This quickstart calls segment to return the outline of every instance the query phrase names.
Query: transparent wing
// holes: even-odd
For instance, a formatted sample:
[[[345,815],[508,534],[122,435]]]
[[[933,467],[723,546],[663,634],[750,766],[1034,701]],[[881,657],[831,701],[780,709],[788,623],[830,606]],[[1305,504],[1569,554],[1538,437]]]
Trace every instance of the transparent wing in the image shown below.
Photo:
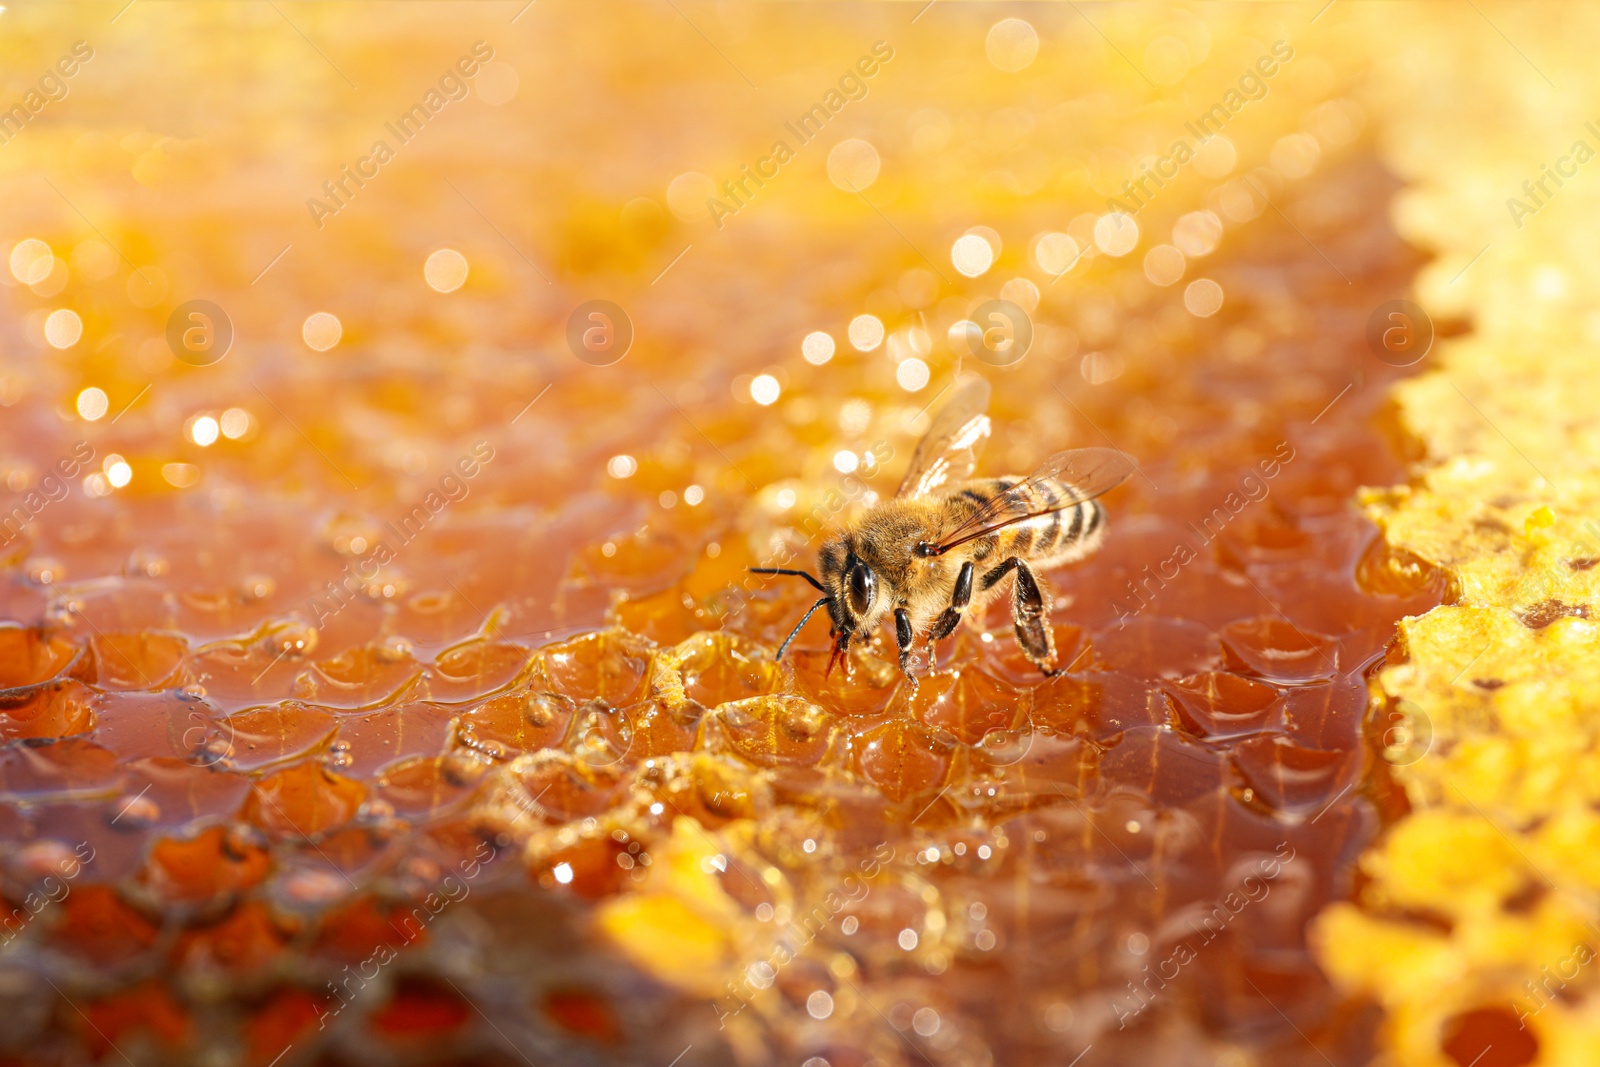
[[[990,499],[966,522],[946,534],[930,553],[936,555],[1007,526],[1056,511],[1061,511],[1101,495],[1125,481],[1137,468],[1137,462],[1126,453],[1106,448],[1085,448],[1059,452],[1051,456],[1024,481]],[[1065,498],[1047,505],[1039,483],[1052,480],[1062,483],[1069,491]]]
[[[990,392],[989,384],[981,377],[971,377],[956,385],[952,396],[939,411],[914,451],[909,468],[897,492],[896,497],[914,497],[926,495],[947,481],[967,479],[975,469],[979,453],[990,436],[991,425],[986,413]]]

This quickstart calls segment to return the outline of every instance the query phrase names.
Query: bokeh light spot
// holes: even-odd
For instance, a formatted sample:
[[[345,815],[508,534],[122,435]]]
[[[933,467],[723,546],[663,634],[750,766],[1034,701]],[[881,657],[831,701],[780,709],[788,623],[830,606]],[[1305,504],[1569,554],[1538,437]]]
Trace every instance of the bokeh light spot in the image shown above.
[[[53,252],[48,244],[41,240],[30,238],[17,242],[10,255],[10,269],[14,277],[24,284],[33,285],[43,281],[50,274],[54,261]]]
[[[337,345],[342,337],[342,323],[335,315],[325,312],[317,312],[308,317],[303,324],[302,335],[306,345],[317,351],[325,351]]]
[[[1146,277],[1154,284],[1161,286],[1169,286],[1180,280],[1186,268],[1186,260],[1184,254],[1173,245],[1163,244],[1151,248],[1144,257],[1143,269]]]
[[[775,377],[769,374],[762,374],[753,378],[750,387],[751,398],[757,403],[764,406],[770,405],[778,399],[781,393],[781,385]]]
[[[1119,212],[1113,212],[1099,218],[1094,225],[1094,242],[1099,249],[1109,255],[1118,257],[1128,254],[1136,247],[1139,237],[1139,228],[1132,216]]]
[[[459,289],[467,279],[470,268],[466,259],[460,252],[453,249],[446,248],[437,250],[428,256],[424,268],[425,280],[430,287],[441,293],[448,293]]]
[[[910,392],[917,392],[926,387],[931,375],[929,367],[923,360],[913,357],[903,361],[896,367],[896,380],[900,387]]]
[[[222,435],[230,439],[238,439],[243,437],[249,432],[252,422],[252,417],[247,410],[240,408],[230,408],[223,412],[219,422]]]
[[[871,351],[876,348],[883,342],[885,331],[882,321],[874,315],[864,314],[852,319],[847,330],[852,346],[863,352]]]
[[[990,28],[985,45],[987,57],[992,65],[1005,72],[1015,72],[1023,70],[1033,63],[1039,50],[1039,40],[1037,32],[1029,22],[1015,18],[1007,18],[996,23]]]
[[[109,405],[107,394],[98,387],[89,387],[80,392],[76,401],[76,408],[79,416],[88,421],[97,421],[107,413]]]
[[[876,148],[869,142],[859,139],[847,139],[834,146],[827,158],[827,171],[830,182],[843,191],[852,192],[870,187],[875,181],[881,169],[881,160]]]
[[[977,277],[987,272],[994,262],[995,252],[989,242],[979,235],[969,233],[957,239],[952,246],[951,257],[952,263],[958,272],[968,277]]]
[[[119,488],[126,486],[131,481],[132,473],[132,468],[120,455],[110,454],[104,460],[103,469],[107,479],[112,487]]]
[[[1207,278],[1201,278],[1190,283],[1184,290],[1184,303],[1187,310],[1198,317],[1208,317],[1215,314],[1222,307],[1224,294],[1221,286],[1216,282]]]
[[[1042,271],[1053,276],[1059,276],[1072,268],[1077,262],[1080,256],[1080,249],[1076,241],[1066,233],[1050,232],[1042,235],[1038,238],[1034,248],[1034,260]]]
[[[80,340],[83,332],[82,320],[74,310],[62,308],[54,311],[45,319],[44,332],[46,341],[53,347],[59,349],[70,348]]]
[[[217,420],[209,415],[202,415],[192,421],[189,428],[189,436],[198,446],[207,447],[215,443],[219,435],[219,426]]]
[[[806,335],[802,342],[802,355],[808,363],[819,366],[830,361],[835,352],[835,342],[830,334],[820,331],[815,331]]]

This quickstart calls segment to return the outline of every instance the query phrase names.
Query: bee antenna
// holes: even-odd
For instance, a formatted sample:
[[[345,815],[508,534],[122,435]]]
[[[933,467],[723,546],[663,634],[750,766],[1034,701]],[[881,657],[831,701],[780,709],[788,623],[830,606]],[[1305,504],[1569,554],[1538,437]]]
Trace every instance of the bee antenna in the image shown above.
[[[776,575],[795,576],[804,578],[820,592],[827,593],[826,589],[815,576],[804,570],[779,568],[766,568],[746,568],[751,573]]]
[[[786,638],[779,648],[775,658],[781,660],[786,650],[815,612],[820,608],[832,602],[832,596],[825,596],[814,603],[803,616]]]

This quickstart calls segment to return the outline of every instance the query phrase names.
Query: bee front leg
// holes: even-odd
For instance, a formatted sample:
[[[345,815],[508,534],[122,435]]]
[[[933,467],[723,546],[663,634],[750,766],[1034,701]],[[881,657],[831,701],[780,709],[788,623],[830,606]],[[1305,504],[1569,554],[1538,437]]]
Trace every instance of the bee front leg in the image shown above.
[[[971,598],[974,573],[974,565],[972,561],[966,561],[958,573],[953,592],[951,604],[935,621],[928,633],[930,668],[933,660],[933,645],[952,634],[962,619],[962,613],[969,603]]]
[[[894,614],[897,642],[899,650],[899,662],[900,668],[915,689],[917,680],[910,668],[910,657],[913,645],[914,633],[909,613],[905,607],[896,607]]]
[[[1006,562],[1013,565],[1016,572],[1013,594],[1013,613],[1018,643],[1025,656],[1048,676],[1056,673],[1053,634],[1048,622],[1049,612],[1049,598],[1025,562],[1015,558]]]

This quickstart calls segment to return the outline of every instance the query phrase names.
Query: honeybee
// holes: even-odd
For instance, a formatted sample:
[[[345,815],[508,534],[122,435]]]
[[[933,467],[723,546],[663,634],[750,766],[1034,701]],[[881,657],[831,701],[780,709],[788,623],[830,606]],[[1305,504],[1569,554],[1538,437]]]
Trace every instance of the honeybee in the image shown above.
[[[852,639],[864,641],[885,618],[893,618],[901,671],[916,686],[910,664],[916,635],[922,633],[930,648],[953,632],[964,616],[1009,589],[1019,648],[1047,676],[1057,672],[1053,635],[1049,625],[1050,595],[1035,573],[1084,558],[1102,545],[1108,517],[1096,498],[1123,482],[1137,467],[1126,453],[1106,448],[1069,449],[1050,456],[1030,476],[969,480],[992,427],[986,412],[990,391],[986,380],[972,377],[959,384],[915,449],[910,466],[895,496],[829,533],[818,551],[820,578],[802,569],[750,568],[751,573],[802,577],[822,593],[778,649],[780,659],[813,614],[824,606],[829,612],[834,643],[827,674],[844,655]]]

